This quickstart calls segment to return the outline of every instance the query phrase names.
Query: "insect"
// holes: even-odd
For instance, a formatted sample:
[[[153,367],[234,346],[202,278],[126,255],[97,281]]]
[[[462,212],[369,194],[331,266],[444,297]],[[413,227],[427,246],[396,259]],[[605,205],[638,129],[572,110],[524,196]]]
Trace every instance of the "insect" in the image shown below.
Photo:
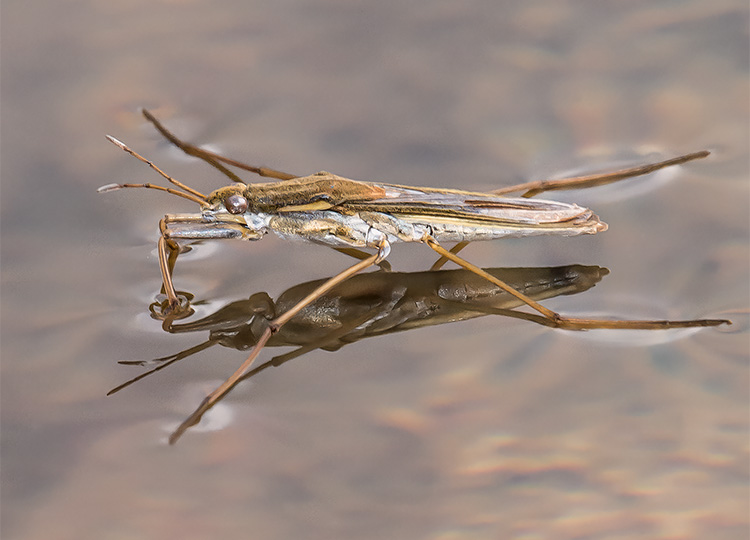
[[[423,243],[441,256],[434,268],[451,261],[502,289],[539,313],[547,325],[570,330],[607,329],[660,329],[682,327],[705,327],[731,323],[724,319],[664,320],[611,320],[567,317],[554,312],[458,255],[458,251],[471,241],[540,235],[570,236],[604,231],[608,227],[591,210],[572,204],[529,198],[541,192],[597,186],[640,175],[708,156],[708,151],[695,152],[664,161],[603,174],[526,183],[485,193],[352,180],[326,172],[300,177],[272,169],[245,164],[183,142],[168,130],[145,108],[143,114],[163,136],[188,154],[204,160],[229,177],[234,183],[205,195],[171,177],[151,162],[111,136],[106,137],[123,150],[146,163],[175,187],[166,187],[149,183],[135,184],[109,184],[98,189],[99,193],[128,188],[143,188],[162,191],[199,204],[200,213],[166,214],[159,223],[158,253],[164,291],[168,302],[166,309],[174,318],[183,308],[172,281],[172,272],[179,250],[178,240],[230,239],[258,240],[270,232],[289,239],[299,239],[329,246],[361,260],[318,286],[292,307],[271,320],[248,357],[226,381],[207,396],[169,439],[172,444],[226,393],[230,390],[250,367],[271,336],[309,304],[352,276],[374,265],[383,264],[394,242]],[[232,166],[275,180],[267,183],[245,183],[226,166]],[[445,249],[441,242],[458,242],[452,250]],[[523,193],[521,197],[509,198],[504,195],[516,192]]]

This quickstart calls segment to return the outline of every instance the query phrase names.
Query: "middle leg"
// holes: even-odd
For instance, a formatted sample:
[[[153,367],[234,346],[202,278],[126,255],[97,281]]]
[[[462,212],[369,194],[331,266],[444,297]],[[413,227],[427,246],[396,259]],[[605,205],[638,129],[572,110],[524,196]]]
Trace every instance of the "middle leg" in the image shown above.
[[[359,262],[327,280],[290,309],[269,322],[268,326],[256,343],[250,354],[238,369],[223,383],[208,395],[197,408],[170,436],[169,443],[174,444],[187,429],[199,422],[203,415],[217,403],[239,381],[252,365],[259,354],[273,334],[308,305],[325,294],[337,285],[371,266],[378,264],[387,254],[391,246],[383,239],[378,248],[378,252]]]

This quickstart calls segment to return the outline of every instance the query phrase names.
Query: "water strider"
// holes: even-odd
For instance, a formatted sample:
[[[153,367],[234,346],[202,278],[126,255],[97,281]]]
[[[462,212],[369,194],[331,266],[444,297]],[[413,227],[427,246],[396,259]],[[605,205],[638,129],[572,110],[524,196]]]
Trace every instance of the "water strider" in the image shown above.
[[[571,330],[606,329],[657,329],[714,326],[731,323],[724,319],[664,320],[618,320],[575,318],[558,314],[459,256],[458,251],[470,241],[541,235],[570,236],[604,231],[608,227],[591,210],[572,204],[529,198],[545,191],[582,188],[606,184],[708,156],[708,151],[695,152],[664,161],[607,173],[565,179],[540,181],[512,186],[488,193],[355,181],[326,172],[300,177],[272,169],[248,165],[183,142],[170,132],[149,111],[143,110],[144,115],[162,135],[188,154],[204,160],[229,177],[234,183],[205,195],[176,180],[113,137],[107,138],[122,149],[149,165],[176,187],[167,187],[151,184],[112,184],[99,188],[100,193],[127,188],[145,188],[163,191],[189,200],[200,205],[200,213],[166,214],[159,224],[158,252],[164,290],[168,303],[165,310],[172,318],[184,310],[172,281],[172,272],[179,250],[178,240],[240,239],[257,241],[270,232],[289,239],[299,239],[329,246],[360,259],[357,263],[322,283],[293,306],[270,321],[245,362],[220,386],[206,397],[197,409],[170,437],[171,444],[237,383],[272,336],[300,311],[340,283],[371,266],[383,263],[394,242],[424,243],[442,257],[433,268],[449,260],[490,282],[538,312],[545,325]],[[227,165],[276,180],[268,183],[245,184]],[[440,242],[459,242],[452,250],[445,249]],[[522,192],[522,197],[510,198],[504,194]],[[376,250],[373,254],[364,253],[363,248]]]

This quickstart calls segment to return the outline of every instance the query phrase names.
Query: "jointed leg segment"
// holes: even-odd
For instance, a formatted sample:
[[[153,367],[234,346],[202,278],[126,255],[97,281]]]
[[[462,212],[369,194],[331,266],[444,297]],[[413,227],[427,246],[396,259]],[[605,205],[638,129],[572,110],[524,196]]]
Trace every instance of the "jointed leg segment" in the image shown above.
[[[528,182],[494,190],[490,193],[498,195],[504,195],[509,193],[524,192],[521,196],[525,198],[529,198],[546,191],[580,189],[604,185],[618,181],[651,173],[664,168],[681,164],[694,160],[704,158],[710,155],[709,151],[704,150],[653,163],[606,173],[599,173],[590,175],[550,180],[544,180]]]
[[[547,308],[495,277],[443,247],[433,237],[427,236],[422,241],[443,257],[484,278],[517,298],[533,309],[539,312],[555,327],[573,330],[604,329],[657,329],[716,326],[724,324],[731,324],[729,320],[717,319],[701,319],[680,321],[662,320],[622,320],[588,319],[565,317]]]
[[[235,182],[244,183],[244,181],[220,163],[224,163],[259,175],[265,177],[275,178],[281,180],[286,180],[296,178],[297,176],[270,168],[253,166],[198,147],[189,143],[183,141],[171,132],[156,118],[147,109],[142,109],[143,116],[168,140],[187,154],[196,157],[205,161],[216,168]]]
[[[549,180],[541,180],[518,184],[497,189],[489,192],[496,195],[504,195],[513,193],[522,192],[521,198],[530,198],[546,191],[553,191],[589,188],[613,183],[618,181],[648,174],[664,168],[681,164],[694,160],[704,158],[710,155],[709,151],[704,150],[653,163],[606,173],[600,173],[583,176]],[[442,255],[429,269],[434,270],[440,269],[449,259]],[[468,246],[470,242],[460,242],[451,248],[451,253],[456,254]]]
[[[291,319],[307,306],[347,279],[373,265],[377,264],[386,254],[389,246],[384,240],[379,247],[378,252],[361,261],[329,279],[310,293],[292,308],[269,322],[267,327],[256,343],[250,354],[240,367],[223,383],[206,397],[195,411],[173,432],[169,439],[170,444],[174,444],[187,429],[200,421],[201,417],[237,383],[252,365],[260,352],[273,334],[275,333]]]
[[[169,216],[166,216],[159,221],[159,227],[161,235],[158,241],[157,249],[160,269],[162,277],[162,285],[163,293],[167,295],[170,312],[179,306],[179,299],[175,290],[172,279],[172,274],[180,249],[178,244],[167,236]]]

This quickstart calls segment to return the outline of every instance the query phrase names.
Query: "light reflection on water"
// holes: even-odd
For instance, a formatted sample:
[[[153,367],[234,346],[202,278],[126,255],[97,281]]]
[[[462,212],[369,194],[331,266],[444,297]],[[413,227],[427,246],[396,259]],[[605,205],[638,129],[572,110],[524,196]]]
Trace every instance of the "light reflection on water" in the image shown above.
[[[328,1],[309,7],[166,3],[149,6],[103,4],[83,15],[54,2],[5,9],[3,70],[2,323],[3,538],[206,537],[325,538],[680,537],[738,538],[747,528],[747,326],[737,334],[706,330],[658,344],[592,342],[597,334],[572,335],[491,317],[367,340],[334,353],[318,352],[260,375],[225,401],[231,425],[208,433],[191,433],[174,449],[163,444],[165,426],[178,422],[197,396],[236,367],[245,353],[216,347],[106,399],[103,394],[137,370],[115,362],[163,356],[196,344],[197,337],[166,335],[146,312],[160,284],[153,244],[160,215],[187,208],[150,193],[95,194],[96,186],[116,181],[154,181],[151,171],[112,148],[102,135],[117,136],[199,190],[223,181],[207,168],[177,157],[141,126],[137,106],[156,107],[171,127],[236,157],[303,174],[321,169],[356,178],[481,189],[595,161],[598,170],[630,150],[655,145],[665,153],[720,148],[709,161],[680,168],[676,179],[657,189],[621,200],[593,192],[583,197],[612,228],[600,238],[518,241],[471,246],[466,256],[481,266],[541,266],[576,263],[608,266],[613,272],[591,292],[549,304],[559,310],[642,316],[627,300],[635,293],[672,317],[686,318],[748,307],[746,5],[738,2],[629,3],[598,8],[540,1],[518,3],[477,2],[469,6],[418,6],[412,14],[385,4],[362,5],[362,14]],[[212,302],[265,290],[273,299],[293,284],[333,274],[349,262],[344,257],[268,239],[248,246],[205,245],[179,262],[177,285]],[[432,263],[428,249],[394,249],[396,270],[420,270]]]

